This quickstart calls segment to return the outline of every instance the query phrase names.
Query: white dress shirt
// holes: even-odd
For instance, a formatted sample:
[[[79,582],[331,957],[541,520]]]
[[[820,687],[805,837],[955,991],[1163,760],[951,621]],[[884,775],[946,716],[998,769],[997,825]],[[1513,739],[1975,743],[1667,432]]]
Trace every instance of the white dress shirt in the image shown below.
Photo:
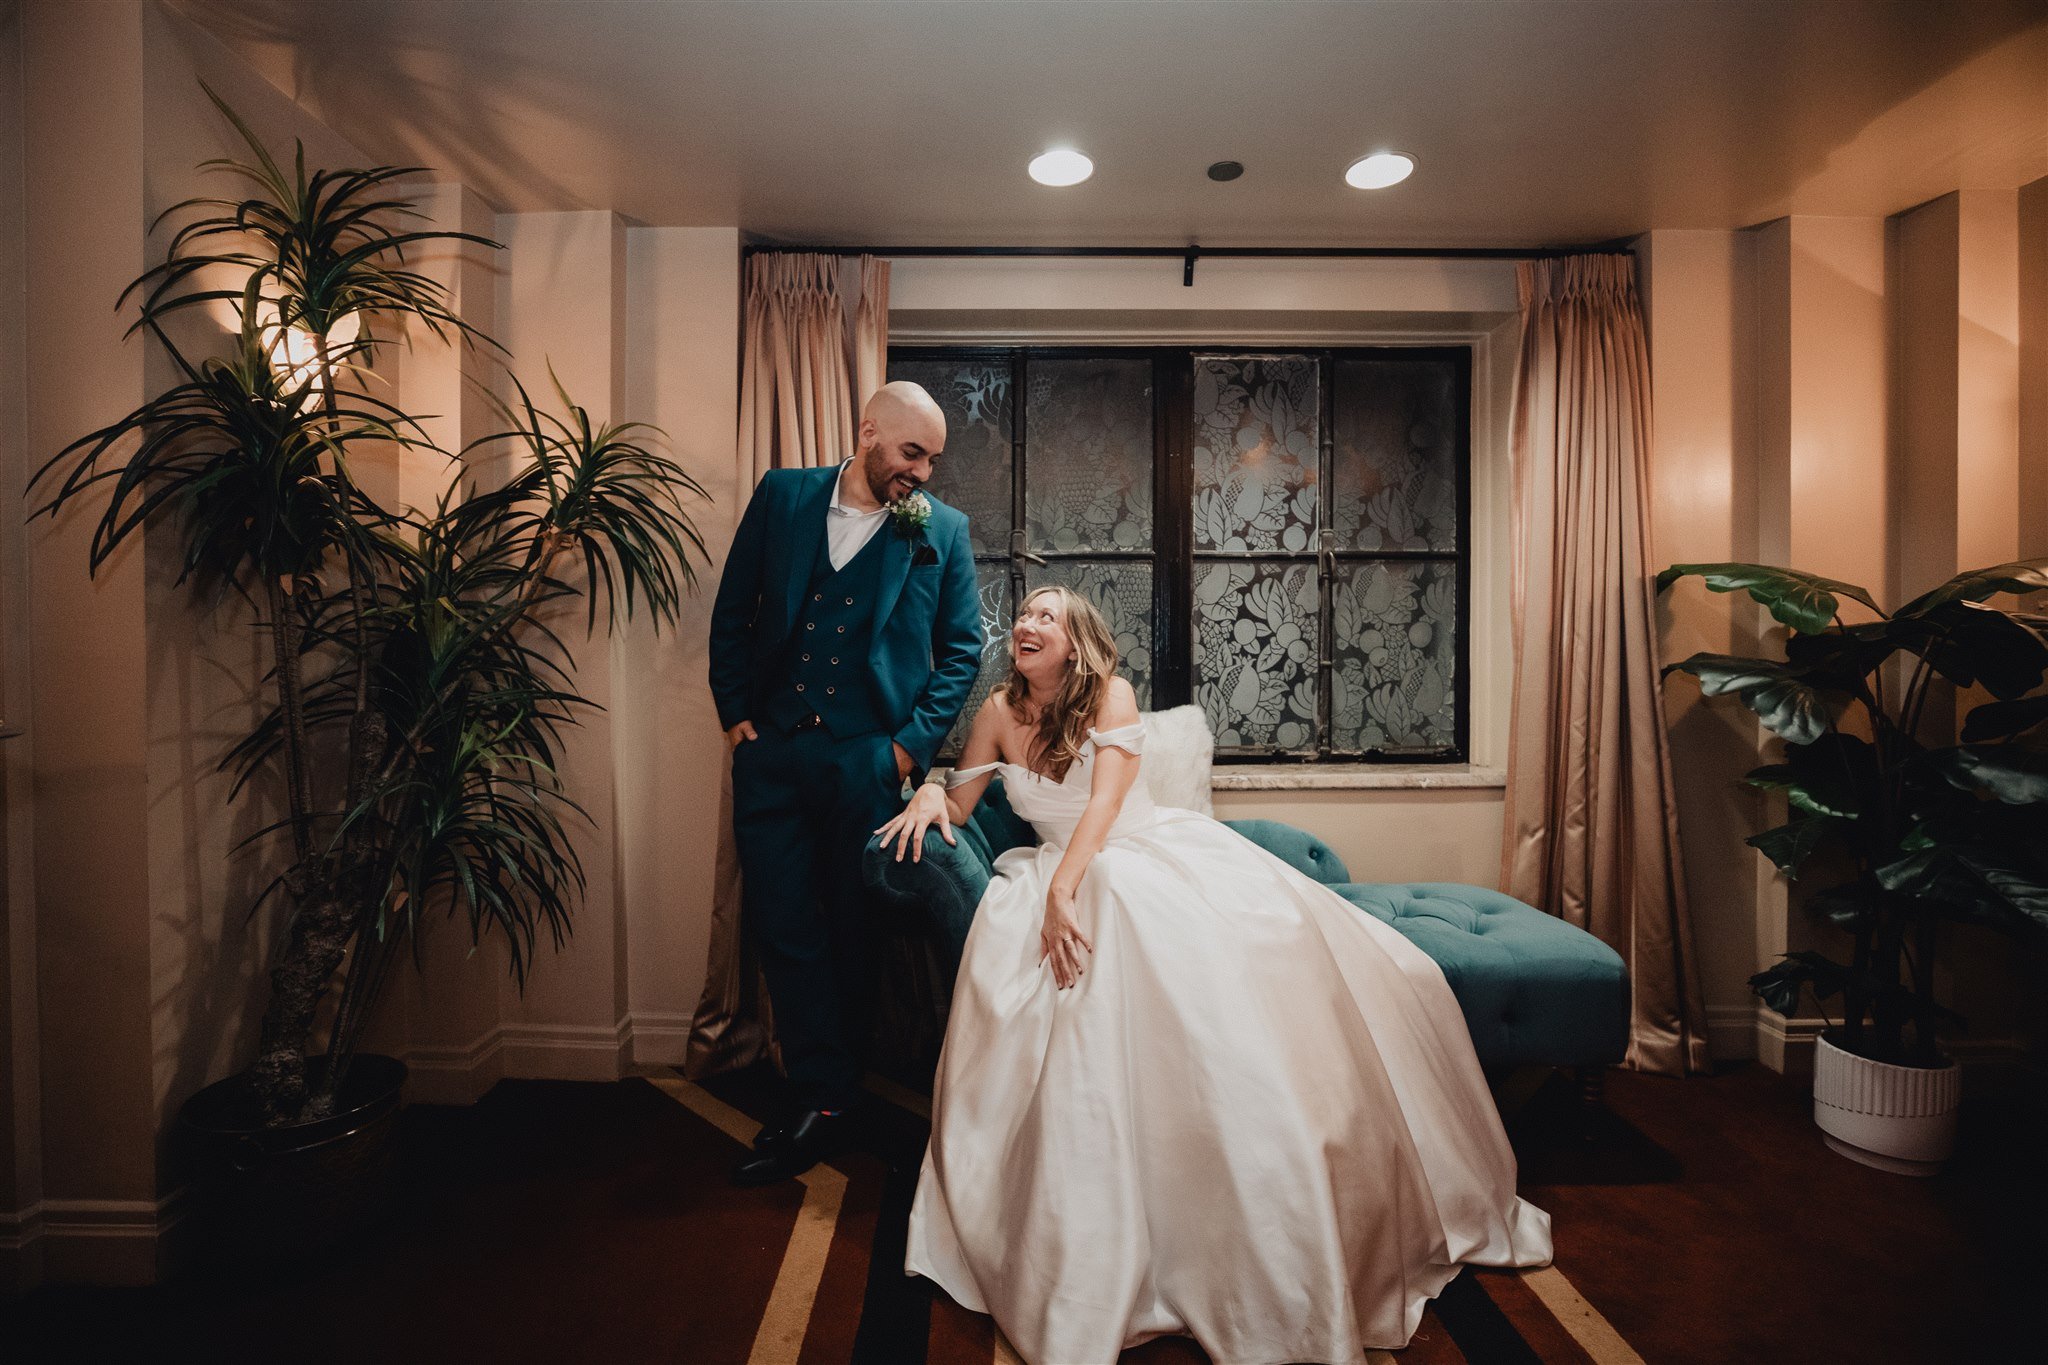
[[[828,558],[835,571],[844,567],[865,545],[882,524],[889,510],[886,506],[868,512],[848,505],[841,500],[841,489],[853,462],[849,460],[841,464],[839,476],[835,479],[827,515]]]

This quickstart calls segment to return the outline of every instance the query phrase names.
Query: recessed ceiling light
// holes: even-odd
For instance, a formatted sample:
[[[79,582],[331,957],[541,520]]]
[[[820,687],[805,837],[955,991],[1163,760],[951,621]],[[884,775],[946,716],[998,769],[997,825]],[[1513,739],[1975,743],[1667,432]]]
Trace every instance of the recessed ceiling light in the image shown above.
[[[1345,173],[1345,182],[1354,187],[1364,189],[1386,188],[1404,181],[1415,169],[1415,159],[1405,153],[1386,151],[1372,154],[1353,163]]]
[[[1223,160],[1211,164],[1207,169],[1207,175],[1212,181],[1227,182],[1238,178],[1245,172],[1242,163],[1232,160]]]
[[[1044,185],[1062,187],[1077,184],[1089,178],[1093,170],[1093,163],[1087,156],[1070,148],[1058,148],[1047,151],[1032,159],[1027,168],[1031,178]]]

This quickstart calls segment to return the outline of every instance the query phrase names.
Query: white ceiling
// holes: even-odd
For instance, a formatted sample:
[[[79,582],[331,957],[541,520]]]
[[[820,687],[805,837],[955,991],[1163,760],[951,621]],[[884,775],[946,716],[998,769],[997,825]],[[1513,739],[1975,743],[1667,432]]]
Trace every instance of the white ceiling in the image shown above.
[[[826,244],[1532,245],[1593,242],[1659,227],[1737,227],[1784,213],[1886,214],[1959,187],[2007,189],[2048,174],[2048,0],[1120,0],[207,0],[169,0],[360,147],[381,158],[433,165],[507,210],[607,207],[647,224],[734,224],[765,238]],[[1349,160],[1384,145],[1416,154],[1418,174],[1390,191],[1351,191],[1340,179]],[[1024,177],[1029,156],[1064,141],[1095,158],[1095,178],[1072,190],[1043,189]],[[1208,182],[1205,165],[1230,157],[1248,168],[1234,184]]]

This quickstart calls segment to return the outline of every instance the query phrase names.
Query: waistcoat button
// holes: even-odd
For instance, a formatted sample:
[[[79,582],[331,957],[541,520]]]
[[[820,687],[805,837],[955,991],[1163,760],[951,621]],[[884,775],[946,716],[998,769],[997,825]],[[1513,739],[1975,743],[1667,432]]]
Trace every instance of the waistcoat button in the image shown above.
[[[849,596],[844,599],[845,605],[850,606],[854,604],[854,597]]]
[[[846,629],[845,625],[841,625],[836,628],[838,633],[844,633]]]
[[[805,690],[804,684],[798,683],[795,690],[800,693]]]

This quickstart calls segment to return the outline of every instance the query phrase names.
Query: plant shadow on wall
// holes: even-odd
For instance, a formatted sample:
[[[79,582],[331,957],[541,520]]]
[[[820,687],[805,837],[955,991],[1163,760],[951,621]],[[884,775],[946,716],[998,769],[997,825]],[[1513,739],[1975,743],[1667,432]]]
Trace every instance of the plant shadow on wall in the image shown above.
[[[254,1123],[271,1128],[322,1120],[335,1111],[374,1002],[425,914],[462,916],[476,940],[496,926],[522,989],[542,932],[562,946],[583,880],[564,822],[582,817],[556,770],[562,729],[592,704],[575,691],[573,654],[559,627],[580,600],[586,637],[642,611],[673,625],[705,549],[684,502],[705,493],[679,466],[651,450],[652,428],[596,422],[556,385],[560,413],[540,408],[514,379],[515,401],[496,403],[506,429],[453,454],[436,449],[413,414],[371,392],[370,357],[415,324],[446,345],[496,346],[449,309],[444,288],[406,261],[431,243],[498,245],[469,235],[413,228],[413,207],[390,188],[415,168],[316,171],[279,165],[237,115],[208,90],[254,158],[205,164],[249,187],[246,199],[189,199],[164,215],[196,215],[173,236],[164,258],[121,295],[140,302],[136,323],[172,360],[178,380],[125,417],[72,443],[36,475],[53,518],[81,497],[97,505],[88,568],[94,572],[143,526],[178,537],[177,582],[234,591],[252,602],[269,656],[267,714],[221,758],[242,800],[255,782],[281,789],[284,816],[254,834],[276,869],[252,908],[278,917],[258,1057],[229,1086]],[[350,472],[353,457],[396,448],[406,458],[457,458],[464,467],[430,509],[383,507]],[[226,308],[239,322],[222,355],[192,357],[168,333],[174,314]],[[508,472],[492,487],[469,475],[480,460]]]
[[[1658,576],[1660,591],[1682,577],[1697,576],[1716,592],[1744,591],[1789,630],[1782,660],[1701,653],[1669,667],[1695,676],[1706,696],[1734,693],[1784,745],[1783,760],[1754,769],[1744,781],[1786,798],[1788,821],[1747,840],[1790,878],[1819,867],[1838,875],[1803,898],[1807,910],[1849,935],[1848,961],[1815,951],[1792,952],[1749,982],[1771,1010],[1794,1016],[1802,991],[1810,991],[1825,1011],[1838,1000],[1840,1023],[1823,1039],[1830,1049],[1896,1068],[1947,1069],[1938,1034],[1963,1020],[1935,999],[1936,967],[1946,925],[1976,923],[2039,945],[2048,935],[2048,697],[2039,690],[2048,667],[2048,617],[1992,605],[1990,598],[2048,589],[2048,559],[1967,571],[1887,615],[1861,587],[1789,569],[1738,563],[1673,565]],[[1951,708],[1929,699],[1943,682],[1978,699],[1955,726]],[[1840,611],[1844,598],[1868,608],[1877,619],[1847,625]]]

